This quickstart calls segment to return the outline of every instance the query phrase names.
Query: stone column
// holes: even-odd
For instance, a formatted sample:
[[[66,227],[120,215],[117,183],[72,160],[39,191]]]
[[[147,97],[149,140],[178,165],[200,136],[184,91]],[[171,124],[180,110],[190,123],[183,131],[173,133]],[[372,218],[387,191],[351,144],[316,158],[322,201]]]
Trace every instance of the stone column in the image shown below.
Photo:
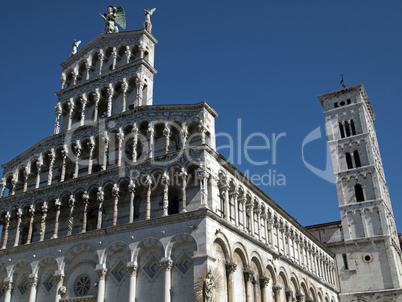
[[[127,45],[126,50],[124,53],[126,57],[126,64],[129,64],[131,55],[131,51],[129,45],[128,47]]]
[[[60,103],[58,103],[55,108],[55,112],[56,118],[54,129],[54,135],[59,134],[60,130],[60,126],[61,126],[60,122],[62,114],[62,109]]]
[[[80,125],[83,126],[85,122],[85,111],[87,103],[87,100],[83,98],[82,101],[81,116]]]
[[[61,298],[61,294],[62,295],[66,293],[66,289],[63,285],[63,281],[64,275],[60,270],[57,270],[54,275],[54,276],[56,283],[56,288],[55,293],[56,293],[54,302],[59,302]]]
[[[74,215],[75,201],[76,203],[74,196],[72,195],[70,195],[69,202],[68,200],[70,210],[69,213],[68,225],[67,236],[68,236],[72,235],[74,222]]]
[[[14,176],[11,180],[12,190],[11,188],[11,193],[12,197],[14,194],[15,196],[16,186],[18,182],[15,178]]]
[[[104,194],[102,187],[98,187],[97,197],[98,205],[98,214],[97,225],[97,229],[101,229],[102,227],[103,210]]]
[[[261,233],[261,211],[260,204],[256,210],[257,218],[257,223],[258,231],[257,229],[258,235],[259,240],[262,240]]]
[[[297,293],[296,296],[296,301],[299,302],[303,302],[304,300],[304,295],[301,293]]]
[[[141,79],[137,78],[136,79],[136,90],[137,88],[136,96],[136,100],[137,106],[142,106],[143,104],[143,89],[145,84]],[[133,103],[134,107],[135,107],[135,102],[134,105]]]
[[[143,45],[138,45],[138,49],[140,54],[140,59],[144,59],[144,55],[145,49]]]
[[[75,167],[74,178],[78,178],[79,174],[79,160],[81,153],[81,146],[79,140],[77,140],[76,145],[74,148],[75,149],[76,157]]]
[[[135,210],[134,206],[135,192],[135,182],[132,180],[130,180],[130,184],[129,184],[128,188],[130,195],[130,200],[129,217],[129,223],[132,223],[134,220]]]
[[[233,192],[232,195],[233,200],[234,204],[235,218],[235,225],[238,226],[239,226],[239,217],[238,200],[238,196],[239,194],[237,190]]]
[[[114,199],[114,204],[113,217],[113,221],[112,226],[117,226],[118,215],[118,211],[119,195],[119,188],[116,183],[115,185],[114,183],[112,190],[112,195]]]
[[[182,206],[181,213],[187,212],[186,205],[186,195],[187,177],[187,173],[185,169],[186,168],[182,168],[180,173],[179,175],[181,179],[182,177],[182,188],[181,186],[182,192]]]
[[[105,280],[107,272],[107,270],[104,264],[98,264],[96,267],[96,272],[97,272],[99,277],[98,286],[97,302],[104,302],[105,288]]]
[[[104,141],[104,148],[102,156],[102,171],[105,171],[107,169],[108,161],[108,154],[109,142],[109,138],[107,133],[105,130],[103,139]],[[99,152],[101,149],[99,145]]]
[[[3,182],[1,182],[0,185],[1,190],[0,194],[0,198],[4,197],[4,193],[6,188],[6,184]]]
[[[252,282],[254,279],[254,275],[253,271],[249,268],[246,268],[244,272],[245,287],[246,293],[246,301],[249,302],[253,302],[254,292],[253,285],[252,287]]]
[[[201,201],[200,208],[208,208],[208,180],[210,176],[210,175],[205,169],[205,167],[203,167],[198,170],[198,174],[200,185],[200,189]]]
[[[112,114],[112,107],[113,95],[114,91],[111,85],[107,88],[107,117],[110,117]]]
[[[2,249],[6,249],[7,245],[8,238],[9,232],[9,227],[11,216],[9,212],[6,212],[4,218],[5,225],[4,226],[4,231],[3,240]]]
[[[88,61],[85,62],[86,76],[86,80],[88,80],[90,76],[91,63]]]
[[[267,216],[268,216],[266,211],[264,211],[263,213],[262,211],[261,217],[264,223],[264,230],[265,242],[268,246],[269,244],[268,232],[267,221],[268,223]]]
[[[123,84],[122,82],[121,88],[123,92],[122,107],[122,112],[125,112],[127,109],[127,97],[128,85],[125,78],[124,80],[123,78]]]
[[[165,153],[166,155],[169,151],[170,138],[171,132],[169,126],[169,124],[167,123],[165,123],[165,128],[164,126],[163,134],[165,137]]]
[[[224,216],[225,220],[230,222],[230,210],[229,193],[229,187],[226,185],[222,187],[222,194],[224,198]]]
[[[247,208],[246,199],[243,199],[243,230],[248,233],[249,232],[248,229],[247,212]]]
[[[67,130],[71,130],[72,124],[73,114],[74,108],[74,104],[72,99],[69,99],[71,100],[67,103],[68,113],[68,123]]]
[[[168,216],[169,200],[168,200],[169,182],[170,180],[168,175],[165,171],[162,177],[162,182],[164,185],[163,205],[163,212],[162,216]]]
[[[22,212],[20,208],[16,211],[17,220],[16,233],[15,237],[15,241],[14,246],[18,246],[19,245],[20,233],[21,226]]]
[[[137,160],[137,152],[138,134],[138,128],[136,123],[134,123],[132,131],[133,137],[133,151],[132,149],[133,162],[136,162]]]
[[[35,187],[36,189],[40,187],[41,176],[41,172],[43,165],[42,159],[40,159],[36,161],[37,170],[36,181]]]
[[[30,218],[29,223],[27,238],[26,244],[30,244],[32,240],[33,227],[33,223],[34,219],[35,211],[34,205],[31,204],[29,207],[28,213]]]
[[[255,235],[254,230],[255,225],[254,220],[254,205],[252,201],[248,206],[248,207],[250,214],[250,226],[251,226],[250,230],[251,234],[254,238]]]
[[[261,290],[259,282],[260,281],[256,278],[254,278],[252,282],[253,286],[254,296],[254,301],[257,302],[261,301]]]
[[[13,288],[13,284],[10,278],[5,278],[4,281],[4,302],[11,302],[11,292]]]
[[[61,175],[60,182],[64,182],[65,178],[66,166],[66,159],[68,154],[66,149],[65,147],[61,150],[62,162],[61,171]]]
[[[138,268],[139,267],[132,262],[129,262],[127,265],[127,269],[129,273],[130,277],[129,294],[129,298],[128,302],[135,302],[136,296],[136,277]]]
[[[185,149],[186,147],[187,142],[188,134],[187,128],[185,122],[184,124],[183,122],[182,127],[180,131],[180,134],[182,142],[182,149]]]
[[[153,124],[150,124],[147,131],[148,132],[149,140],[149,151],[148,158],[153,158],[154,156],[154,129]]]
[[[95,105],[94,112],[94,121],[96,122],[98,119],[99,112],[99,108],[97,107],[99,107],[100,95],[98,91],[94,92],[96,93],[93,93]]]
[[[268,298],[267,292],[266,292],[268,284],[270,279],[268,277],[262,276],[260,278],[261,296],[261,301],[264,302],[268,302],[269,299]]]
[[[95,148],[95,143],[93,137],[90,137],[90,141],[87,144],[89,148],[89,152],[88,167],[88,175],[92,174],[93,162],[93,152]]]
[[[38,282],[38,279],[36,274],[31,274],[30,276],[29,274],[29,279],[31,286],[29,297],[29,302],[35,302],[36,300],[36,294]]]
[[[53,172],[53,168],[55,160],[55,155],[53,150],[53,148],[51,153],[49,153],[49,165],[48,176],[48,180],[47,185],[51,185],[52,183]]]
[[[30,173],[29,172],[27,166],[23,171],[24,180],[23,191],[24,192],[28,191],[27,190],[28,184],[28,178]]]
[[[56,213],[54,229],[54,233],[51,239],[58,238],[59,220],[61,205],[61,203],[59,199],[56,199],[55,201]]]
[[[112,69],[113,71],[116,67],[117,59],[117,54],[116,49],[114,46],[111,54],[113,60],[112,65]]]
[[[146,210],[146,220],[148,220],[150,219],[151,207],[151,196],[152,184],[152,180],[150,176],[148,175],[145,182],[147,189],[147,193]]]
[[[273,290],[275,298],[275,302],[281,302],[280,299],[280,292],[282,288],[283,287],[278,284],[276,284],[273,286]]]
[[[43,241],[45,237],[46,224],[46,220],[48,211],[48,206],[47,202],[44,202],[42,206],[42,210],[41,223],[40,228],[39,241]]]
[[[65,87],[64,86],[66,83],[66,79],[64,75],[61,77],[60,78],[61,85],[61,89],[62,91]]]
[[[202,125],[200,124],[198,127],[199,133],[200,131],[201,139],[201,143],[203,146],[206,142],[206,134],[205,136],[206,128]]]
[[[83,214],[82,231],[80,232],[85,233],[87,229],[87,216],[89,200],[89,196],[87,191],[84,191],[82,198],[83,199],[84,209]]]
[[[293,292],[290,288],[286,288],[286,294],[287,302],[293,302]]]
[[[160,263],[165,272],[164,283],[164,302],[170,302],[171,300],[171,292],[170,294],[171,286],[171,270],[173,266],[173,261],[168,258],[163,258]]]
[[[99,55],[98,53],[99,64],[99,68],[98,75],[101,75],[102,73],[103,66],[104,60],[104,56],[105,58],[103,51],[104,50],[100,50]]]
[[[235,302],[236,297],[235,296],[235,285],[234,276],[233,276],[236,269],[237,265],[234,261],[228,261],[226,264],[226,268],[228,279],[228,302]]]
[[[122,143],[124,139],[124,134],[121,128],[120,128],[118,133],[116,137],[118,142],[118,149],[117,162],[117,166],[120,167],[122,162]]]

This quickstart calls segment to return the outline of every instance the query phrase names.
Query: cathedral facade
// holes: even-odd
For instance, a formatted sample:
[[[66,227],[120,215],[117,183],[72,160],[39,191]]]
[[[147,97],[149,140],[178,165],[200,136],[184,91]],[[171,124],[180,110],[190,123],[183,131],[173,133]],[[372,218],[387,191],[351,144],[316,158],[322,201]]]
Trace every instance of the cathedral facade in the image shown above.
[[[346,294],[356,290],[365,291],[366,280],[358,281],[371,270],[381,270],[382,283],[372,290],[383,290],[391,299],[378,301],[399,301],[397,288],[400,284],[400,251],[395,247],[396,231],[386,187],[372,123],[362,124],[373,115],[362,86],[320,97],[329,123],[345,136],[341,138],[334,133],[330,141],[335,162],[343,145],[359,142],[360,167],[353,149],[348,150],[347,163],[340,163],[337,178],[338,195],[342,192],[344,200],[341,205],[342,223],[332,227],[334,236],[323,243],[315,236],[323,231],[322,226],[305,228],[216,151],[214,118],[218,115],[206,102],[184,105],[153,105],[154,55],[157,42],[148,23],[142,30],[102,34],[78,51],[74,45],[71,57],[62,63],[61,90],[57,93],[56,118],[53,135],[44,139],[4,165],[4,173],[1,179],[0,215],[2,226],[0,258],[0,302],[107,301],[241,301],[310,302],[365,301]],[[354,126],[347,120],[348,125],[337,122],[342,114],[354,115]],[[375,266],[362,268],[359,258],[370,256]],[[339,109],[330,109],[334,102],[338,103]],[[348,268],[341,266],[346,257]],[[353,169],[345,166],[354,161]]]

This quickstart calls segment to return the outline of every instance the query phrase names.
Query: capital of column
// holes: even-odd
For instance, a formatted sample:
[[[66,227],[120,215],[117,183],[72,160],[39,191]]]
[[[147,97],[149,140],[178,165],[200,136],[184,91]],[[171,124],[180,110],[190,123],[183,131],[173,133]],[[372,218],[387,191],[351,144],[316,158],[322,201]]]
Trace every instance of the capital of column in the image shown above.
[[[259,279],[260,281],[260,285],[262,288],[266,287],[269,283],[270,279],[269,278],[265,276],[261,276]]]
[[[136,276],[138,270],[138,266],[133,262],[128,262],[126,267],[128,271],[131,276]]]
[[[21,219],[22,215],[22,211],[19,207],[16,212],[16,215],[18,219]]]
[[[98,267],[100,268],[96,268],[95,271],[96,271],[98,275],[100,280],[104,280],[108,271],[106,267]]]
[[[11,216],[9,212],[7,211],[4,216],[4,221],[7,223],[9,223],[11,219]]]
[[[70,208],[74,208],[75,206],[75,201],[76,203],[74,196],[72,195],[71,194],[68,202]]]
[[[135,185],[135,181],[131,180],[130,181],[130,182],[128,186],[128,189],[130,193],[134,193],[135,191],[136,186]]]
[[[236,268],[237,268],[237,264],[232,260],[228,261],[226,263],[226,269],[228,274],[233,274],[231,273],[235,272]]]
[[[97,199],[99,202],[103,202],[104,200],[104,193],[102,187],[98,187],[97,198]]]
[[[55,205],[57,210],[60,210],[61,205],[61,201],[57,198],[56,200],[55,198]]]
[[[278,284],[274,284],[272,288],[275,293],[278,293],[282,288],[282,286]]]
[[[28,213],[30,217],[34,216],[35,212],[35,209],[33,204],[32,204],[28,206],[30,207],[29,208]]]
[[[170,136],[171,131],[169,127],[169,124],[167,123],[165,123],[165,128],[164,126],[163,134],[165,137]]]
[[[246,282],[251,281],[251,283],[254,279],[254,273],[250,268],[246,268],[243,273],[244,277]]]
[[[112,189],[112,193],[113,197],[118,198],[119,196],[119,188],[117,184],[114,184]]]
[[[29,280],[30,282],[32,287],[37,287],[38,282],[38,278],[36,274],[32,274],[30,275],[29,276]]]
[[[82,196],[84,203],[87,203],[89,199],[89,195],[87,191],[84,191],[83,195]]]
[[[173,266],[173,262],[172,260],[168,258],[165,258],[160,261],[160,263],[161,267],[166,271],[167,271],[171,270]]]
[[[6,280],[8,281],[4,281],[4,287],[6,291],[11,291],[13,288],[13,282],[10,280]]]

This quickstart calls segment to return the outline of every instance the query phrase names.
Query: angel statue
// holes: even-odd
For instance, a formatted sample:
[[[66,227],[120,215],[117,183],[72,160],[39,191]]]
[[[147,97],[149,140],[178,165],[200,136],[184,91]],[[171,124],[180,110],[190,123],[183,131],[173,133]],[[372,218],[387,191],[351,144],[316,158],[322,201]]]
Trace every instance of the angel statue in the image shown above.
[[[204,302],[215,302],[215,293],[216,289],[215,288],[215,284],[212,277],[212,273],[209,271],[206,276],[205,278],[204,285]]]
[[[144,9],[145,17],[145,22],[143,24],[143,28],[149,32],[150,33],[151,33],[152,27],[150,16],[155,12],[156,8],[154,8],[150,10],[149,9],[147,10]]]
[[[108,13],[100,14],[103,19],[104,19],[106,26],[104,30],[105,33],[115,33],[119,32],[117,25],[118,25],[124,29],[126,29],[126,24],[125,13],[123,7],[119,6],[115,7],[111,5],[107,7],[107,12]]]

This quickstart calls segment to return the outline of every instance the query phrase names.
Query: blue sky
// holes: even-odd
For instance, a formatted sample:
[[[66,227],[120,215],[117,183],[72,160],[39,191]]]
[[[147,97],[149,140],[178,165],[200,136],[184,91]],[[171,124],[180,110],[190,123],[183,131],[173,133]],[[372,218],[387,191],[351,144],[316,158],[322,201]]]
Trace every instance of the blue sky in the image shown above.
[[[401,126],[398,120],[402,108],[399,91],[402,82],[401,67],[402,40],[400,33],[402,26],[402,1],[361,0],[337,1],[177,1],[122,1],[115,3],[104,1],[26,1],[1,1],[3,32],[2,63],[0,74],[2,108],[0,122],[1,135],[0,162],[4,164],[43,138],[52,134],[54,122],[54,107],[57,101],[54,92],[60,89],[61,63],[69,57],[73,40],[82,40],[82,47],[100,34],[104,25],[99,13],[104,13],[108,4],[122,5],[126,10],[127,30],[140,29],[144,20],[143,9],[157,7],[152,17],[153,34],[160,41],[156,48],[155,67],[158,71],[154,83],[154,104],[181,104],[207,101],[219,114],[216,123],[217,133],[228,133],[233,137],[235,145],[243,145],[249,135],[259,132],[271,139],[273,135],[286,134],[278,140],[276,162],[272,162],[272,150],[253,150],[249,153],[251,160],[270,162],[259,166],[250,164],[242,154],[240,163],[238,149],[234,150],[233,162],[242,172],[260,176],[271,173],[271,185],[262,185],[262,189],[280,205],[304,225],[340,220],[335,185],[315,175],[303,163],[301,153],[303,139],[318,126],[325,132],[323,110],[316,96],[340,89],[340,74],[345,73],[345,81],[348,86],[364,84],[377,117],[375,124],[397,224],[402,232],[402,189],[400,176],[402,143],[400,137]],[[305,146],[306,161],[324,171],[326,160],[326,135]],[[272,184],[273,174],[286,178],[286,186]],[[263,145],[262,138],[250,138],[250,145]],[[228,141],[222,137],[218,139],[218,145],[227,145]],[[242,139],[238,138],[239,119],[241,119]],[[228,149],[220,149],[222,154],[229,157]]]

